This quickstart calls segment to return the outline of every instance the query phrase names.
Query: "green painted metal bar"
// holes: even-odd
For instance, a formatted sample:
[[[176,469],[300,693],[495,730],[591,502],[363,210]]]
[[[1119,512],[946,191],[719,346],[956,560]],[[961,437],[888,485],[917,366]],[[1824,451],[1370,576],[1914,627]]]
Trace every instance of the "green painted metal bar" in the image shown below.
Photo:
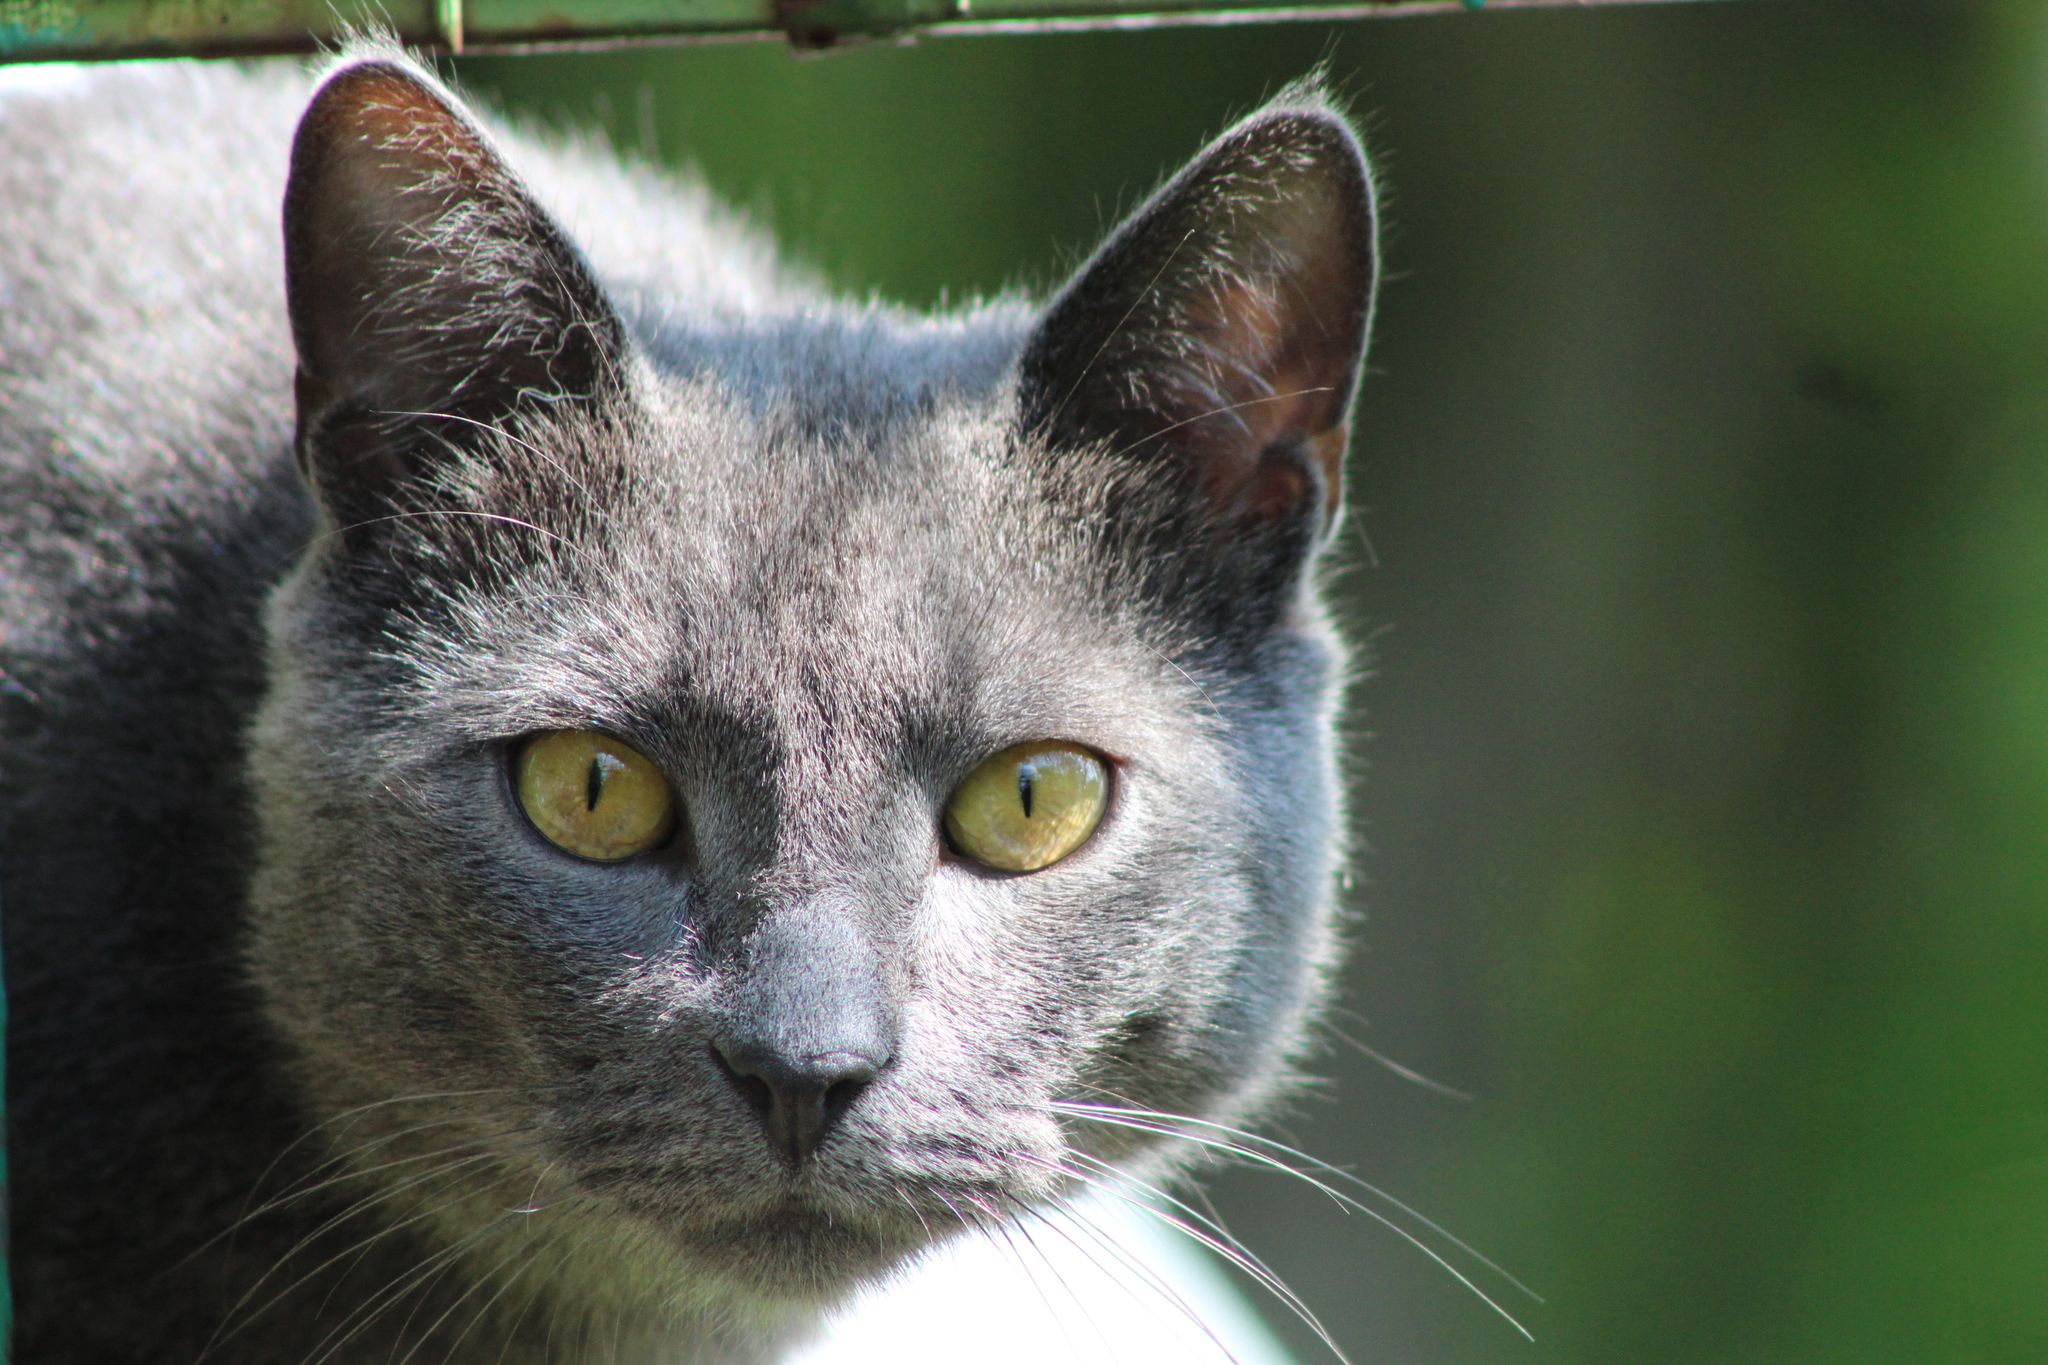
[[[786,39],[799,48],[818,49],[854,42],[931,36],[1354,19],[1463,11],[1672,2],[1668,0],[1334,0],[1009,0],[0,0],[0,62],[118,59],[165,56],[237,56],[317,50],[371,25],[389,28],[409,45],[440,51],[558,50],[638,44]]]

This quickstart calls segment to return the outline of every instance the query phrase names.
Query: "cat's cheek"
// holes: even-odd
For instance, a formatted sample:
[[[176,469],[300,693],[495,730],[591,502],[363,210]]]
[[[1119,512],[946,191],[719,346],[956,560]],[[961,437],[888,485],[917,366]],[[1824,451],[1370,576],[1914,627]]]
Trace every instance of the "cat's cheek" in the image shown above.
[[[1064,1084],[1071,1065],[1065,1040],[1073,1031],[1066,1017],[1070,968],[1060,935],[1033,932],[1033,915],[1019,903],[1023,877],[994,877],[951,867],[937,873],[904,941],[909,960],[902,1073],[915,1069],[935,1094],[967,1092],[1003,1112],[1010,1126],[1048,1119],[1046,1104]],[[1015,1136],[1029,1147],[1044,1141],[1059,1151],[1056,1128],[1027,1139],[1020,1130]]]
[[[914,975],[923,988],[939,995],[972,994],[984,988],[992,969],[1014,958],[1018,946],[1005,879],[991,878],[945,862],[936,869],[925,902],[917,912],[911,939]]]
[[[530,947],[536,959],[567,970],[602,989],[608,983],[629,978],[688,949],[693,940],[694,888],[659,865],[618,868],[577,865],[543,851],[521,858],[517,882],[491,887],[485,893]]]

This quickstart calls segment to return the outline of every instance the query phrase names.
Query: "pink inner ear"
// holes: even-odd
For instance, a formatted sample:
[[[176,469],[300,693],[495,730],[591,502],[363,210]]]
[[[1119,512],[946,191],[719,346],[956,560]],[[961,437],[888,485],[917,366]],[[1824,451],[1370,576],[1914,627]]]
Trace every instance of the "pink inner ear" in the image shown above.
[[[1181,432],[1167,438],[1200,454],[1206,464],[1205,490],[1213,505],[1229,517],[1269,518],[1282,513],[1310,491],[1312,461],[1321,473],[1325,502],[1335,500],[1344,441],[1343,428],[1334,425],[1346,397],[1324,372],[1327,364],[1288,329],[1289,314],[1270,285],[1238,280],[1219,288],[1185,319],[1190,330],[1205,338],[1203,352],[1212,369],[1204,395],[1186,395],[1206,405],[1191,411]]]

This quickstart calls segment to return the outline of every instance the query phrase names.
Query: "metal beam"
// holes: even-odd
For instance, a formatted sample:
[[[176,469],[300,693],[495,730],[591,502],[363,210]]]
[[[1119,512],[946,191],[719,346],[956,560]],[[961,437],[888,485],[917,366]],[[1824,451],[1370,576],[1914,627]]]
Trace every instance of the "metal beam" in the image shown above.
[[[1672,0],[1340,0],[1336,4],[1289,0],[932,0],[0,0],[0,62],[60,61],[309,52],[336,45],[349,33],[374,26],[391,29],[410,46],[441,52],[588,49],[627,45],[784,39],[801,48],[820,49],[856,42],[934,36],[1344,20],[1464,11],[1676,2]]]

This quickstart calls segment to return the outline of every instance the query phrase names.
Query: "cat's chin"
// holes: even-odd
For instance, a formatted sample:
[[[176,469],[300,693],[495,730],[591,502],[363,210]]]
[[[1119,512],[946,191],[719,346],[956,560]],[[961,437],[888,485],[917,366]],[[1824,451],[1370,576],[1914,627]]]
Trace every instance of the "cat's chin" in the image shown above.
[[[859,1291],[887,1280],[952,1228],[929,1229],[881,1210],[869,1219],[793,1198],[759,1206],[745,1214],[657,1215],[620,1206],[558,1207],[534,1225],[497,1219],[468,1227],[443,1219],[438,1241],[465,1248],[472,1263],[496,1275],[509,1265],[545,1265],[549,1298],[560,1321],[604,1324],[606,1331],[629,1329],[665,1342],[697,1342],[707,1359],[760,1361],[815,1332],[821,1316],[841,1307]]]
[[[671,1210],[627,1209],[585,1221],[580,1233],[593,1245],[603,1242],[636,1266],[633,1280],[651,1294],[687,1311],[814,1310],[833,1308],[858,1290],[886,1279],[937,1241],[958,1233],[958,1223],[911,1217],[906,1209],[862,1211],[791,1194],[738,1212],[703,1212],[681,1217]]]
[[[856,1219],[816,1206],[792,1200],[750,1216],[694,1225],[673,1235],[691,1261],[744,1294],[824,1306],[836,1303],[854,1291],[885,1277],[929,1244],[932,1236],[914,1223]]]

